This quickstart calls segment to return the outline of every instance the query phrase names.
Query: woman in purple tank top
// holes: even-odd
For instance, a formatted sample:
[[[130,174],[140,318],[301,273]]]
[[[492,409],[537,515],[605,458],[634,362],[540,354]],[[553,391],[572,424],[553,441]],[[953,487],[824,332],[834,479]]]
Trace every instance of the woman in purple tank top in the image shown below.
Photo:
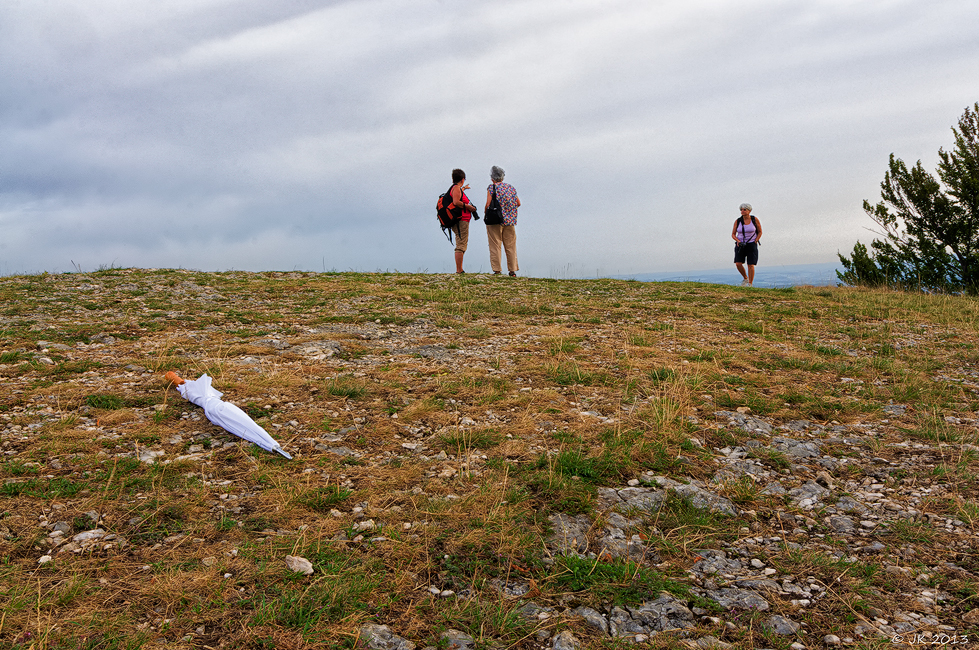
[[[753,281],[758,258],[758,248],[762,234],[762,227],[760,221],[756,217],[751,215],[752,206],[746,202],[740,205],[741,216],[734,224],[732,231],[732,238],[735,242],[735,255],[734,262],[739,272],[743,277],[742,286],[753,286]],[[745,268],[745,262],[747,266],[747,272]]]

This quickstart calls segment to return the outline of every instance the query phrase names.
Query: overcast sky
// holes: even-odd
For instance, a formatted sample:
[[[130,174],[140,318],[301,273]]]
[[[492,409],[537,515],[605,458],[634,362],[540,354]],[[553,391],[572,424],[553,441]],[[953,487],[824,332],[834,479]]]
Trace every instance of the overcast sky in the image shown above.
[[[522,276],[578,277],[734,266],[730,231],[740,203],[750,202],[765,231],[758,268],[829,262],[874,238],[861,201],[877,201],[889,153],[934,170],[939,147],[952,148],[951,126],[979,97],[979,27],[973,3],[962,0],[468,0],[1,0],[0,25],[0,274],[137,266],[217,270],[452,271],[452,249],[436,225],[435,201],[449,187],[454,166],[466,170],[476,205],[483,204],[491,165],[501,165],[523,201],[517,231]],[[478,221],[466,257],[467,271],[489,270],[486,234]]]

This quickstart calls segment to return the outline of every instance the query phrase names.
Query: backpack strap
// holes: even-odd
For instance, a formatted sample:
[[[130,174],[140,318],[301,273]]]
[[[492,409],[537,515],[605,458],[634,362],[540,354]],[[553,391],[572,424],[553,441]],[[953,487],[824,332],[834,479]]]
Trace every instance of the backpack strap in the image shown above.
[[[742,238],[744,239],[745,233],[743,218],[739,217],[736,221],[736,229],[738,224],[740,224]],[[751,221],[755,229],[755,241],[757,241],[758,231],[757,221],[754,215],[750,215]],[[751,242],[743,242],[746,243],[753,243]]]

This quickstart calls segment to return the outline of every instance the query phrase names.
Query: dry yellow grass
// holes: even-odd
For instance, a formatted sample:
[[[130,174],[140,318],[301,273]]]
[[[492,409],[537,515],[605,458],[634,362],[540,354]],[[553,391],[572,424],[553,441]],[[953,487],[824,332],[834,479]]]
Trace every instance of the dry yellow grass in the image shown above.
[[[694,284],[543,280],[391,274],[213,273],[112,269],[95,273],[0,278],[0,414],[3,502],[0,524],[0,646],[18,648],[354,648],[363,622],[380,622],[421,645],[435,645],[446,628],[465,630],[486,647],[548,648],[545,632],[570,628],[592,648],[618,646],[568,613],[580,604],[603,608],[632,591],[572,590],[546,541],[551,513],[590,514],[596,536],[609,515],[595,506],[598,488],[620,488],[646,474],[711,481],[721,449],[741,446],[753,437],[715,418],[714,411],[741,411],[776,424],[804,420],[822,424],[835,482],[886,481],[897,490],[932,484],[937,494],[913,505],[922,514],[879,536],[888,556],[847,565],[814,548],[764,558],[781,569],[831,586],[830,595],[802,613],[782,597],[775,609],[806,622],[805,638],[764,635],[758,618],[743,613],[733,629],[698,619],[693,638],[712,634],[737,647],[787,647],[790,641],[852,635],[857,622],[897,607],[914,610],[915,580],[882,571],[889,561],[911,569],[945,595],[940,620],[966,634],[963,617],[976,609],[978,567],[965,550],[978,520],[976,411],[979,406],[979,310],[973,299],[827,288],[756,290]],[[715,490],[751,514],[721,519],[675,506],[645,518],[635,532],[660,554],[661,564],[639,567],[678,592],[698,586],[688,578],[698,550],[763,535],[823,544],[828,533],[818,513],[804,512],[744,477],[718,482]],[[296,457],[290,462],[244,443],[215,427],[161,378],[167,369],[192,378],[203,372]],[[68,552],[51,534],[59,524],[65,540],[97,526],[114,538]],[[793,481],[784,453],[751,448],[764,467]],[[831,437],[834,425],[868,440],[862,457]],[[529,600],[564,613],[548,619],[523,619],[516,612]],[[285,555],[307,556],[316,572],[307,578],[285,570]],[[785,512],[816,522],[801,534],[779,518]],[[868,473],[872,457],[893,463],[888,480]],[[676,647],[676,637],[650,639],[649,647]],[[500,590],[519,583],[528,590],[520,597]],[[162,453],[151,466],[139,459],[149,451]],[[949,528],[928,514],[963,523]],[[38,350],[38,340],[64,346]]]

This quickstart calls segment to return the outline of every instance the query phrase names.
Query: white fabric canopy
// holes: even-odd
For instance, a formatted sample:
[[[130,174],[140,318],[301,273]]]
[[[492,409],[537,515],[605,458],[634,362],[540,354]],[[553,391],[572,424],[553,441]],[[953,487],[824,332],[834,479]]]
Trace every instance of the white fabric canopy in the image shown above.
[[[212,387],[212,378],[206,374],[195,380],[186,380],[176,388],[184,398],[203,408],[208,420],[231,433],[257,445],[268,451],[276,452],[289,459],[293,458],[268,433],[237,406],[220,399],[224,394]]]

